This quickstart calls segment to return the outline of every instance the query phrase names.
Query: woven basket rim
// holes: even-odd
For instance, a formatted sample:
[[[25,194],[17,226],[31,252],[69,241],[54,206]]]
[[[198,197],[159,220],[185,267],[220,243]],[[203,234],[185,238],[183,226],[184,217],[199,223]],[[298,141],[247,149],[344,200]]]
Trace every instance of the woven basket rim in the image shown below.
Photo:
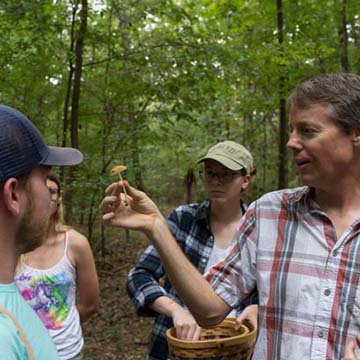
[[[166,331],[166,336],[169,343],[173,346],[185,349],[217,348],[222,347],[227,347],[231,346],[244,344],[255,340],[256,334],[256,329],[249,321],[245,321],[241,326],[245,331],[245,333],[221,339],[200,340],[194,341],[186,340],[182,340],[175,337],[176,331],[177,330],[173,327]],[[223,321],[218,327],[222,326],[227,327],[235,326],[235,319],[228,318]]]

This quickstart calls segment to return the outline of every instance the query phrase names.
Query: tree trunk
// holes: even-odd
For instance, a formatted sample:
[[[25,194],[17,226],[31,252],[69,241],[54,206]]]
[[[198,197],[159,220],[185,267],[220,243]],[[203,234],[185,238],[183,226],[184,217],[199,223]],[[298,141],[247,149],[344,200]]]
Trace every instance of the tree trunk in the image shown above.
[[[144,182],[143,184],[142,176],[138,146],[138,134],[137,136],[139,125],[138,123],[139,119],[135,112],[135,108],[133,103],[129,101],[128,106],[128,119],[133,137],[131,157],[133,170],[135,179],[135,185],[139,190],[145,191]],[[129,48],[130,46],[127,31],[127,27],[129,26],[129,22],[125,14],[118,8],[119,27],[120,26],[123,49],[124,49],[124,61],[123,66],[122,77],[126,77],[129,76],[129,58],[128,60]]]
[[[287,127],[286,110],[285,87],[285,79],[283,66],[281,64],[280,68],[279,83],[279,157],[278,180],[278,188],[286,188],[288,180],[287,157],[287,149],[286,145],[287,141]],[[277,18],[278,38],[278,42],[280,54],[280,57],[284,56],[283,41],[284,30],[283,11],[283,7],[282,0],[277,0]]]
[[[75,61],[74,78],[72,96],[70,121],[71,135],[70,133],[71,141],[71,146],[75,148],[79,148],[78,129],[79,107],[81,83],[84,43],[86,33],[87,23],[88,5],[87,0],[81,0],[80,24],[75,47]],[[72,210],[73,206],[72,201],[73,197],[72,194],[73,186],[72,186],[75,179],[75,168],[71,167],[70,166],[68,174],[67,189],[65,199],[65,205],[66,209],[65,218],[65,222],[70,222],[73,216]]]
[[[134,112],[134,107],[132,103],[129,103],[128,108],[128,118],[132,132],[134,135],[132,152],[131,153],[131,158],[135,181],[135,185],[139,190],[146,191],[142,178],[142,176],[139,152],[138,139],[137,131],[138,127],[138,119]]]
[[[102,146],[101,150],[102,160],[102,168],[101,175],[106,173],[108,165],[110,164],[110,160],[106,160],[108,156],[107,155],[108,144],[109,134],[112,128],[112,125],[114,121],[115,110],[107,97],[105,97],[103,106],[106,116],[103,121],[102,132]],[[111,43],[112,33],[113,7],[111,6],[109,10],[108,36],[107,53],[107,60],[105,68],[105,75],[104,79],[105,89],[107,90],[108,81],[110,76],[110,66],[112,59],[112,50]],[[104,258],[107,252],[106,249],[106,238],[105,229],[103,224],[101,224],[100,238],[101,246],[101,256]],[[89,218],[89,225],[91,228],[91,230],[89,226],[89,233],[92,232],[92,227],[94,223],[96,211],[92,214],[95,203],[92,201],[90,209],[92,217],[93,218]],[[94,192],[93,197],[94,200],[96,195]],[[117,153],[114,150],[113,153]]]
[[[69,127],[69,105],[71,96],[73,79],[74,70],[73,57],[74,53],[75,35],[76,15],[78,8],[78,3],[72,5],[72,17],[70,35],[70,45],[68,55],[68,76],[65,96],[63,114],[62,144],[62,148],[67,146],[67,142]],[[66,168],[61,166],[60,171],[60,180],[63,185],[64,193],[64,198],[65,222],[70,218],[67,216],[68,210],[67,204],[68,194],[68,179],[66,175],[65,177]]]
[[[69,70],[66,89],[64,105],[63,122],[63,129],[62,146],[65,147],[67,146],[68,124],[69,122],[68,117],[69,109],[69,105],[71,94],[73,78],[74,68],[73,62],[73,58],[75,39],[75,33],[76,13],[78,8],[78,4],[74,4],[72,8],[72,18],[70,36],[70,45],[68,57],[68,66]]]
[[[339,32],[339,42],[341,54],[340,53],[342,70],[345,72],[349,72],[350,70],[348,50],[348,46],[347,17],[347,0],[341,0],[341,9],[338,34]],[[336,5],[339,5],[337,1],[336,0]],[[335,7],[339,8],[339,6]]]
[[[80,25],[76,43],[75,52],[75,62],[74,79],[74,83],[72,95],[71,122],[71,146],[77,148],[79,147],[78,132],[78,119],[81,84],[83,56],[85,35],[86,35],[88,6],[87,0],[82,0],[81,2],[82,6],[80,14]]]

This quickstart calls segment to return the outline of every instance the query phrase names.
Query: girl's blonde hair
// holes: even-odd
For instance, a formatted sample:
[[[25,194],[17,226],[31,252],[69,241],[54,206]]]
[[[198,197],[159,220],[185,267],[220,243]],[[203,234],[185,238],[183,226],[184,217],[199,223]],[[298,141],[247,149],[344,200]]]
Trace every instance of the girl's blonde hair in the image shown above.
[[[59,180],[55,175],[51,174],[47,175],[48,180],[52,181],[56,183],[58,187],[58,192],[59,196],[58,198],[57,209],[55,213],[51,218],[50,223],[51,227],[53,224],[56,232],[63,232],[72,229],[72,227],[65,224],[64,225],[63,211],[62,196],[62,192],[61,185]]]

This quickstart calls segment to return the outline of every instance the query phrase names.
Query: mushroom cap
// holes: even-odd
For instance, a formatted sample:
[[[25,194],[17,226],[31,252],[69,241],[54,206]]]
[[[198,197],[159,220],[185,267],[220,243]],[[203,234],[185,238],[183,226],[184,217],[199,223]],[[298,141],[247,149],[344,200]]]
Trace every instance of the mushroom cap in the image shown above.
[[[114,176],[119,174],[127,169],[127,167],[123,165],[118,165],[111,168],[111,169],[109,173],[110,176]]]

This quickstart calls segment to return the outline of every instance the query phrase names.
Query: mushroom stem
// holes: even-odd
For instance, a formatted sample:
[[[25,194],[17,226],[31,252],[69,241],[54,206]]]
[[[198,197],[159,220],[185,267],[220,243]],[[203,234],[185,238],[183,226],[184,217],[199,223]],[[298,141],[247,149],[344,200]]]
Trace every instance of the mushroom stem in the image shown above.
[[[127,192],[125,187],[123,183],[123,179],[121,174],[119,171],[118,175],[119,174],[120,179],[122,183],[122,187],[125,195],[125,203],[127,206]]]

